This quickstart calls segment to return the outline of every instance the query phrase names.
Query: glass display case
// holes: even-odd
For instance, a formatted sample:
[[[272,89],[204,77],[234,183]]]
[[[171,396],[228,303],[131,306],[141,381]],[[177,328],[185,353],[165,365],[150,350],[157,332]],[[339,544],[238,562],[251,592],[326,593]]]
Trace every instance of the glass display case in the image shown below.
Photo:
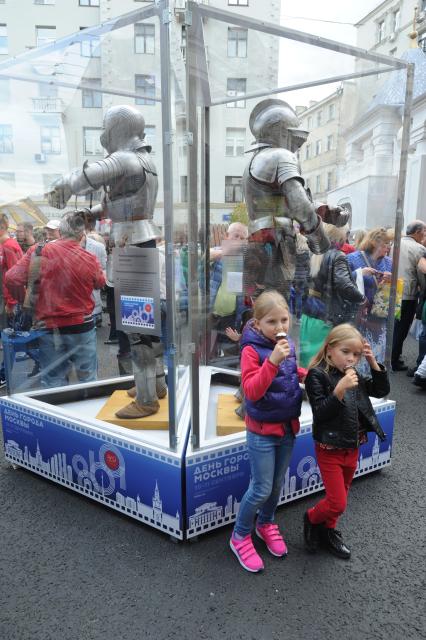
[[[249,479],[240,379],[241,333],[251,323],[253,300],[265,290],[277,290],[286,300],[292,318],[288,336],[301,366],[305,368],[332,326],[346,321],[356,325],[381,360],[389,364],[393,319],[398,307],[397,265],[401,230],[414,66],[399,60],[282,27],[276,3],[254,2],[245,14],[242,6],[215,8],[214,3],[161,1],[148,4],[0,63],[0,78],[7,90],[0,127],[3,241],[15,231],[26,256],[16,249],[2,276],[8,299],[3,316],[2,344],[8,395],[0,400],[6,459],[179,538],[192,537],[233,521]],[[281,498],[282,503],[321,489],[321,480],[313,451],[310,404],[304,399],[299,434]],[[390,465],[394,402],[375,401],[375,410],[388,437],[384,444],[373,436],[361,449],[359,475]],[[354,233],[373,230],[360,251],[344,257]],[[26,248],[22,225],[25,221],[39,227],[33,246]],[[405,87],[402,98],[392,104],[387,97],[394,84]],[[343,263],[344,284],[335,275],[335,256]],[[286,188],[296,182],[301,210]]]

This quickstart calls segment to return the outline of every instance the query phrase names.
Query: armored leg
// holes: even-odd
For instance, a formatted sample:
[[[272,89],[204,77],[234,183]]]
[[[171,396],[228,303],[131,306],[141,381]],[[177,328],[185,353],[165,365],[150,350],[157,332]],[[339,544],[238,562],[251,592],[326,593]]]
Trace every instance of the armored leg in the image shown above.
[[[151,415],[157,412],[159,408],[158,398],[156,391],[156,351],[158,351],[158,345],[151,345],[139,342],[131,345],[131,355],[132,359],[136,390],[136,397],[134,401],[117,412],[116,416],[123,419],[132,419],[139,418]]]

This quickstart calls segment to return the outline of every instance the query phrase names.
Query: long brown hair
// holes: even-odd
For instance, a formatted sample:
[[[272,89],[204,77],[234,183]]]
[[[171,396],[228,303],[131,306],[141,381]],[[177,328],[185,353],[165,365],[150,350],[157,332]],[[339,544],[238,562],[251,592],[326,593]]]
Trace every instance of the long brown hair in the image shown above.
[[[362,348],[363,344],[363,338],[359,331],[352,325],[347,323],[343,323],[338,325],[331,330],[317,354],[312,358],[308,366],[308,370],[322,364],[327,371],[332,365],[327,356],[328,347],[332,347],[343,341],[354,340],[358,340]]]

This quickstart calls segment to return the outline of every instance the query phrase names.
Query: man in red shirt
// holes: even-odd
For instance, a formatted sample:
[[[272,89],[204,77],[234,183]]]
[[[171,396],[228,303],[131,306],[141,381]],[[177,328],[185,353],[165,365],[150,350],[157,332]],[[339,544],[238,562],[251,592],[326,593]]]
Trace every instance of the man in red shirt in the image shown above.
[[[0,331],[13,325],[14,316],[18,300],[16,300],[8,289],[5,283],[5,274],[23,255],[22,251],[18,243],[15,239],[10,237],[8,232],[9,224],[8,217],[4,214],[0,214],[0,276],[1,280],[0,293]],[[4,365],[3,363],[0,368],[0,388],[6,384]],[[17,291],[17,295],[23,296],[23,287]]]
[[[1,266],[0,273],[2,280],[1,295],[2,299],[1,310],[3,316],[8,316],[13,315],[17,301],[10,293],[5,283],[5,273],[22,257],[23,253],[18,243],[15,239],[10,237],[8,232],[9,222],[6,215],[2,214],[0,216],[0,264]],[[8,325],[5,317],[4,317],[1,329]]]
[[[65,214],[60,223],[60,239],[48,243],[41,248],[37,270],[37,293],[34,305],[35,326],[46,331],[39,337],[41,377],[43,387],[63,386],[67,384],[71,366],[74,365],[78,380],[84,382],[95,380],[97,373],[96,332],[92,315],[94,304],[91,291],[104,287],[105,277],[97,258],[81,247],[80,242],[85,230],[84,215],[78,211]],[[30,275],[34,285],[34,273],[31,269],[34,252],[28,252],[5,276],[6,285],[13,289],[17,286],[27,285]]]

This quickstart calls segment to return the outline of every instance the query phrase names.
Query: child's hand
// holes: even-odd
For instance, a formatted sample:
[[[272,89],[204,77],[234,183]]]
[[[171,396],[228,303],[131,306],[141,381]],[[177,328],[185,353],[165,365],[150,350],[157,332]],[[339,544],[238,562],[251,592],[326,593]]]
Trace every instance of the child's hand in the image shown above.
[[[225,334],[226,334],[228,338],[235,342],[237,342],[240,340],[241,336],[241,334],[234,329],[230,327],[227,327],[225,330]]]
[[[289,342],[285,339],[280,339],[276,344],[273,351],[269,357],[269,359],[273,364],[277,366],[285,359],[289,356],[291,352]]]
[[[350,389],[358,387],[358,376],[355,369],[351,367],[346,370],[344,376],[340,380],[336,386],[334,390],[334,394],[338,397],[339,400],[342,400],[345,392]]]
[[[363,354],[365,357],[368,363],[371,368],[376,370],[380,370],[380,368],[373,354],[371,346],[368,342],[369,341],[364,341],[363,348]]]

